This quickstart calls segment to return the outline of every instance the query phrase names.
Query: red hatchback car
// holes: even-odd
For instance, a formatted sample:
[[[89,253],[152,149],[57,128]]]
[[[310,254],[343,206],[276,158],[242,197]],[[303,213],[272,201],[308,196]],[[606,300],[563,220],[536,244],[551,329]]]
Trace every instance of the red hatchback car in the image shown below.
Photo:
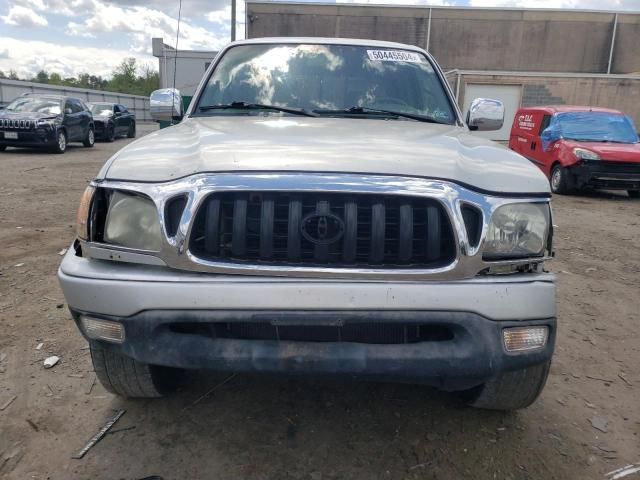
[[[574,189],[591,188],[626,190],[631,198],[640,198],[640,139],[631,118],[616,110],[592,107],[570,106],[540,106],[519,109],[515,116],[510,136],[509,147],[535,163],[550,179],[551,188],[554,193],[567,193]]]

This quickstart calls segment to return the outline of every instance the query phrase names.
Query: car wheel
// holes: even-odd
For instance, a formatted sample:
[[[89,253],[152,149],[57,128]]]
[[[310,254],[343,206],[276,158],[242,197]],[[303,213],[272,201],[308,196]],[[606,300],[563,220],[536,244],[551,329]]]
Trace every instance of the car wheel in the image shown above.
[[[111,127],[107,127],[107,130],[105,138],[107,142],[113,142],[115,139],[115,129],[112,125]]]
[[[516,410],[530,406],[538,397],[544,388],[549,372],[551,360],[544,363],[523,369],[503,373],[491,379],[481,386],[463,393],[463,397],[469,405],[473,407],[494,410]]]
[[[136,136],[136,126],[135,122],[130,125],[127,135],[128,138],[135,138]]]
[[[178,370],[173,368],[144,364],[122,354],[115,349],[95,341],[90,341],[91,358],[96,376],[105,389],[118,395],[133,398],[159,398],[175,389],[178,378]]]
[[[568,174],[567,169],[563,167],[559,164],[555,164],[553,168],[551,174],[550,183],[552,192],[558,194],[565,194],[569,193],[568,180]]]
[[[95,142],[95,136],[93,128],[90,127],[87,136],[83,142],[83,146],[90,148],[94,146]]]
[[[635,199],[640,198],[640,190],[629,190],[627,193],[630,198],[634,198]]]
[[[56,153],[61,154],[65,152],[67,147],[67,138],[66,134],[63,130],[59,130],[56,135],[56,142],[53,147],[53,152]]]

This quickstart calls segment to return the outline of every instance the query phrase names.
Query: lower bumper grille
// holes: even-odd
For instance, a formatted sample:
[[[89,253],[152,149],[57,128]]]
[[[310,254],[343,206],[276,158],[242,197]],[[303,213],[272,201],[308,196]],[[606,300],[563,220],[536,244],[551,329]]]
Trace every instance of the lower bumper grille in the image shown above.
[[[225,339],[283,341],[314,342],[339,342],[373,344],[407,344],[432,341],[448,341],[454,338],[453,332],[449,327],[436,325],[385,323],[356,323],[337,326],[312,325],[308,326],[278,326],[267,323],[255,322],[217,322],[213,323],[182,323],[170,325],[170,329],[175,333],[192,334]]]
[[[206,198],[196,216],[191,235],[190,250],[197,257],[211,261],[330,266],[335,267],[374,266],[378,268],[435,268],[448,265],[454,260],[456,251],[454,237],[449,219],[443,207],[438,201],[427,198],[389,195],[269,192],[242,192],[238,193],[215,193]]]

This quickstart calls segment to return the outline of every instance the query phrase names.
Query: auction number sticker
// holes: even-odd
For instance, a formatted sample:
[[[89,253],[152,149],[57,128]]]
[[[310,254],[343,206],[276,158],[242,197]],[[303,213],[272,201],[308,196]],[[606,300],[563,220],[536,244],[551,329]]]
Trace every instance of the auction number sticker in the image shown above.
[[[367,53],[370,60],[375,61],[409,62],[416,63],[423,63],[423,57],[419,54],[414,52],[393,50],[367,50]]]

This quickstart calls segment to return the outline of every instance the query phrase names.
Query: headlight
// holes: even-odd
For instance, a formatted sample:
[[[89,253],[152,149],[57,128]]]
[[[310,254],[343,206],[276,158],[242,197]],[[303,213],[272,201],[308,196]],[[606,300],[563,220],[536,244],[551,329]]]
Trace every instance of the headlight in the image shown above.
[[[77,214],[76,233],[80,239],[85,240],[88,238],[88,222],[92,200],[96,189],[92,186],[88,186],[85,190],[81,198]]]
[[[511,204],[500,207],[493,213],[486,237],[483,257],[488,260],[508,259],[543,256],[548,239],[550,222],[550,212],[548,204],[543,203],[519,204]]]
[[[45,119],[41,119],[37,120],[37,127],[50,126],[57,126],[62,124],[62,118],[63,117],[59,116],[58,117]]]
[[[105,224],[104,241],[111,244],[137,249],[159,251],[161,244],[161,232],[160,225],[155,204],[150,199],[125,192],[115,191],[111,196]]]
[[[596,153],[590,150],[582,148],[574,148],[573,151],[574,155],[578,158],[584,160],[600,160],[600,156]]]

